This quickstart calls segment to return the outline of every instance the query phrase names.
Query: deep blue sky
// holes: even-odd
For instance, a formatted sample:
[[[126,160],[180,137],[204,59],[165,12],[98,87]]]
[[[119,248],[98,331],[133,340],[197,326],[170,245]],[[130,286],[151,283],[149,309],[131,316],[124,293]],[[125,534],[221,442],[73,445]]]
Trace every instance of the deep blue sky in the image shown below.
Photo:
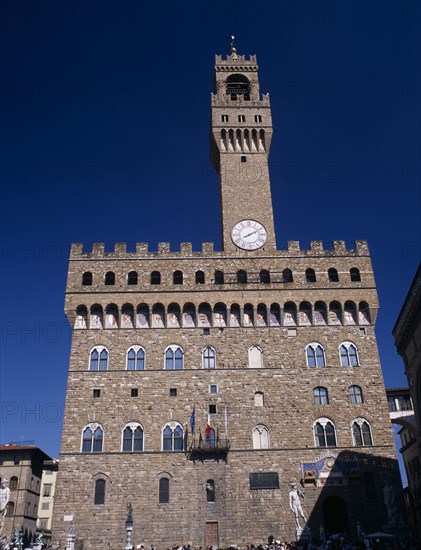
[[[238,53],[257,54],[262,92],[270,92],[274,129],[270,160],[278,248],[285,248],[287,240],[299,240],[306,249],[310,240],[345,240],[350,248],[356,239],[367,239],[371,250],[381,306],[376,329],[386,385],[392,387],[406,385],[401,358],[396,353],[391,332],[421,256],[420,205],[421,3],[410,1],[243,1],[161,2],[74,0],[34,1],[4,0],[1,7],[2,32],[1,195],[2,220],[1,385],[2,410],[0,442],[32,440],[50,455],[58,456],[71,335],[63,311],[69,242],[105,242],[110,250],[114,242],[147,242],[170,241],[176,250],[180,241],[192,241],[197,250],[202,241],[220,242],[217,180],[209,162],[209,125],[214,53],[228,53],[231,33],[235,34]]]

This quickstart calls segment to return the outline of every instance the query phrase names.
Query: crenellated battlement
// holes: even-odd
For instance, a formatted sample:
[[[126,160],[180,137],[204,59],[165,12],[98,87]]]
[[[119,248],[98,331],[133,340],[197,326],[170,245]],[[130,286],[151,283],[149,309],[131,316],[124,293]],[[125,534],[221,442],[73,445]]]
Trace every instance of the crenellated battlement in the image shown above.
[[[256,71],[258,70],[257,61],[256,55],[242,55],[234,54],[228,55],[221,55],[215,54],[215,70],[231,70],[248,71],[252,70]]]
[[[148,243],[136,243],[135,251],[127,251],[127,243],[115,243],[113,252],[105,252],[105,243],[93,243],[91,249],[87,250],[82,243],[75,243],[71,244],[70,259],[95,259],[99,258],[110,259],[118,259],[148,257],[176,258],[181,257],[215,257],[224,258],[228,257],[239,258],[245,254],[240,251],[234,252],[218,251],[214,250],[214,242],[203,242],[201,250],[193,251],[193,246],[191,242],[181,242],[178,250],[171,249],[170,242],[159,242],[157,250],[151,250]],[[354,249],[347,249],[345,241],[335,240],[330,248],[325,248],[322,241],[310,241],[310,249],[302,249],[299,241],[287,241],[287,249],[280,250],[264,248],[253,252],[253,257],[265,257],[269,255],[280,258],[285,257],[339,256],[369,256],[369,250],[367,242],[362,240],[355,241]],[[246,257],[250,257],[249,251]]]

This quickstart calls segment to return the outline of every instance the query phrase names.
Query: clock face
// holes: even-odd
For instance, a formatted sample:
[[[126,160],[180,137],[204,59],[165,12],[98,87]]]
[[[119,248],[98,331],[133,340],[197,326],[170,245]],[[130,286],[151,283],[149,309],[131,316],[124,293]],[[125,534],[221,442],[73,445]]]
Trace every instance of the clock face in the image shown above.
[[[266,243],[267,237],[267,232],[263,225],[256,221],[252,220],[242,220],[236,224],[232,230],[231,235],[232,240],[237,247],[246,250],[256,250],[262,247]]]

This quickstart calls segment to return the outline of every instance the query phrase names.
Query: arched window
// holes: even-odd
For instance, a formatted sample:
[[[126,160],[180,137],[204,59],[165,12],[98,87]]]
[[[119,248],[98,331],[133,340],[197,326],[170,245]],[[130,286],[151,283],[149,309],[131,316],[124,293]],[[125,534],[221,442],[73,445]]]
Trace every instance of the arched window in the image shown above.
[[[14,514],[15,504],[14,502],[9,500],[7,504],[6,515],[8,517],[12,517]]]
[[[103,479],[97,479],[95,482],[94,504],[95,505],[103,505],[105,502],[105,489],[106,481]]]
[[[181,271],[177,270],[178,271],[174,271],[173,276],[173,284],[178,285],[184,284],[183,283],[183,274]]]
[[[207,303],[200,303],[198,309],[198,316],[199,326],[204,327],[210,327],[211,325],[211,309],[209,304]]]
[[[289,269],[284,269],[282,273],[282,282],[285,283],[292,283],[293,281],[293,275],[291,270]]]
[[[143,429],[139,423],[132,422],[132,423],[127,424],[123,431],[123,441],[122,448],[123,452],[136,452],[143,451]]]
[[[184,444],[184,432],[182,426],[176,422],[172,421],[165,425],[163,432],[163,451],[179,451],[183,450]]]
[[[202,352],[202,364],[204,369],[214,369],[215,367],[215,352],[214,348],[210,347],[206,347]]]
[[[171,345],[166,349],[165,356],[165,370],[179,370],[183,369],[183,351],[180,347],[175,345]]]
[[[82,286],[91,286],[92,284],[93,277],[91,272],[84,272],[82,276]]]
[[[321,301],[317,301],[315,304],[314,313],[314,324],[319,325],[326,325],[327,323],[327,308],[325,303]]]
[[[257,346],[253,346],[248,349],[249,358],[249,368],[262,368],[263,366],[263,353],[261,349]]]
[[[316,275],[314,269],[310,268],[308,269],[307,269],[305,273],[306,281],[308,283],[312,283],[316,282]]]
[[[130,347],[127,353],[127,370],[145,370],[145,352],[143,348],[137,345]]]
[[[113,329],[119,328],[118,327],[118,308],[116,304],[109,304],[106,308],[106,328]]]
[[[152,327],[155,328],[165,328],[165,309],[162,303],[157,303],[153,305],[152,310]]]
[[[145,304],[140,304],[137,306],[136,313],[136,328],[149,328],[150,317],[149,312],[149,306]]]
[[[359,385],[353,385],[349,387],[350,404],[362,404],[363,402],[363,398],[362,389]]]
[[[192,303],[188,303],[184,305],[183,310],[183,326],[186,327],[191,328],[196,326],[196,318],[195,307]]]
[[[130,271],[128,274],[127,280],[127,284],[130,285],[137,285],[138,283],[138,273],[135,271]]]
[[[104,278],[105,285],[115,285],[115,273],[110,271],[105,274],[105,280]]]
[[[269,283],[271,282],[270,273],[268,270],[261,270],[259,276],[260,274],[260,282],[263,283]]]
[[[315,443],[316,447],[336,447],[336,441],[335,426],[329,419],[325,418],[319,418],[314,425],[314,431]]]
[[[263,425],[257,425],[253,430],[253,449],[269,449],[269,431],[267,427]]]
[[[229,95],[231,100],[237,100],[237,96],[243,96],[244,100],[250,100],[250,85],[249,81],[245,75],[239,74],[232,74],[227,77],[226,82],[226,94]]]
[[[181,313],[179,304],[172,303],[168,305],[167,326],[169,328],[178,328],[180,327]]]
[[[334,268],[330,268],[328,271],[328,278],[329,282],[338,282],[339,280],[338,271]]]
[[[150,280],[150,284],[153,285],[160,285],[161,283],[161,275],[159,271],[154,271],[151,273]]]
[[[344,305],[344,320],[346,325],[355,325],[357,316],[356,313],[356,307],[355,303],[351,301],[347,301]]]
[[[103,325],[103,310],[101,305],[96,304],[92,306],[91,305],[90,320],[90,328],[93,329],[102,329]]]
[[[17,490],[18,486],[18,477],[14,476],[13,475],[10,479],[9,488],[12,491]]]
[[[214,274],[215,280],[215,284],[224,284],[224,273],[221,271],[215,271],[215,276]]]
[[[246,271],[242,270],[238,270],[237,273],[237,283],[242,284],[246,284],[247,282],[247,275]]]
[[[316,405],[329,405],[328,392],[327,388],[320,386],[319,386],[313,389],[314,403]]]
[[[340,325],[342,322],[342,311],[340,303],[336,301],[334,301],[330,303],[329,310],[329,324],[332,325]]]
[[[322,346],[316,342],[313,342],[308,345],[306,349],[307,365],[309,367],[325,367],[325,357],[324,350]]]
[[[299,308],[299,324],[303,326],[307,326],[311,325],[312,321],[312,316],[311,305],[307,302],[301,302]]]
[[[358,320],[360,325],[367,325],[371,323],[370,316],[370,309],[368,303],[364,301],[363,301],[359,303],[358,314]]]
[[[165,504],[169,503],[169,479],[165,477],[159,479],[159,503],[161,504]]]
[[[358,268],[351,268],[350,271],[350,277],[352,282],[361,282],[361,277],[360,272]]]
[[[206,482],[206,492],[207,502],[215,502],[215,484],[213,479],[208,479]]]
[[[291,302],[287,302],[284,306],[284,310],[283,321],[284,326],[296,326],[297,318],[297,309],[295,303]]]
[[[103,346],[96,346],[91,350],[90,357],[90,361],[89,370],[94,371],[106,371],[108,367],[108,350]]]
[[[340,356],[341,366],[358,366],[359,364],[357,350],[356,346],[350,342],[343,342],[339,348],[339,352]]]
[[[364,418],[358,418],[353,421],[352,425],[352,429],[353,441],[354,446],[371,446],[373,445],[371,432],[371,428],[369,424]]]
[[[259,391],[255,392],[255,406],[264,406],[264,394],[262,391]]]
[[[84,429],[82,439],[82,452],[91,453],[98,452],[102,452],[103,448],[103,429],[99,424],[95,423],[91,423]]]
[[[222,328],[227,326],[227,314],[226,305],[223,303],[216,303],[214,309],[214,326]]]
[[[199,270],[200,271],[196,271],[195,276],[195,283],[198,284],[204,284],[205,282],[205,275],[203,271]]]
[[[87,327],[87,318],[88,316],[87,311],[87,307],[83,305],[81,305],[77,307],[76,312],[76,317],[74,327],[76,329],[86,329]]]
[[[129,304],[125,304],[122,306],[121,321],[121,328],[134,328],[134,310],[133,305]]]
[[[254,309],[252,304],[245,304],[244,307],[243,322],[243,326],[246,327],[253,327],[254,325]]]

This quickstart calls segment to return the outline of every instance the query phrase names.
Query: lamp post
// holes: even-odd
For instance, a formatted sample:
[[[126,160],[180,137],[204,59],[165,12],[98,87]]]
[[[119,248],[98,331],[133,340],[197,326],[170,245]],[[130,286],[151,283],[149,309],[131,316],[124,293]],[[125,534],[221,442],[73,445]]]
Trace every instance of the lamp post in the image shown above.
[[[125,524],[126,534],[126,544],[124,548],[124,550],[133,550],[132,537],[133,525],[132,506],[130,502],[127,507],[127,516]]]

